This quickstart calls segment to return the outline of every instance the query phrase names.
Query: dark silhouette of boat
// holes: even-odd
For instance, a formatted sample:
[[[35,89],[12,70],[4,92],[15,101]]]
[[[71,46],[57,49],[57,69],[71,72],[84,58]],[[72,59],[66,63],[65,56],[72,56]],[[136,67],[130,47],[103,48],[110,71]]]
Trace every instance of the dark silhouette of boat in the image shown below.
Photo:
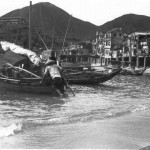
[[[121,69],[108,69],[110,70],[100,71],[87,71],[89,70],[84,71],[80,71],[66,70],[64,71],[64,75],[65,77],[68,81],[68,83],[73,84],[96,84],[103,83],[107,81],[112,79],[114,77],[120,73]]]

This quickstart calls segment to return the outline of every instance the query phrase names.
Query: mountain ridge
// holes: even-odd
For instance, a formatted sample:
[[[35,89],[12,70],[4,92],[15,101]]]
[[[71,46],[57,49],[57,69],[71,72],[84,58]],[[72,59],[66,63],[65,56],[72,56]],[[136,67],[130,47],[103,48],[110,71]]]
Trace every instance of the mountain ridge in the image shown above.
[[[123,32],[127,34],[130,34],[134,32],[141,32],[150,31],[150,17],[144,15],[130,14],[126,14],[107,22],[102,25],[99,26],[95,25],[90,22],[79,19],[72,16],[68,13],[62,9],[48,2],[40,2],[33,5],[32,6],[32,16],[31,14],[32,22],[32,27],[43,28],[45,33],[44,33],[48,39],[47,41],[49,45],[53,42],[50,39],[54,33],[55,39],[56,37],[55,41],[59,46],[62,45],[66,32],[70,17],[71,17],[71,19],[68,30],[66,38],[66,43],[68,41],[67,40],[72,41],[92,40],[95,39],[96,35],[96,31],[98,31],[104,33],[114,28],[122,28]],[[20,17],[24,18],[28,23],[29,17],[29,6],[27,6],[20,9],[17,9],[10,12],[2,16],[3,17]],[[25,33],[20,33],[20,37],[28,34],[27,31],[21,30],[23,31],[20,31]],[[15,32],[17,32],[17,29],[13,29],[13,39],[15,36]],[[27,39],[21,38],[22,42],[23,43],[27,42]],[[6,27],[5,28],[5,32],[6,32],[10,32],[10,30],[8,31]],[[54,32],[53,34],[53,30],[54,28]],[[10,35],[10,33],[6,34]]]
[[[113,29],[114,28],[119,28],[121,27],[124,33],[129,34],[133,33],[134,32],[146,32],[150,31],[150,17],[143,15],[139,15],[131,13],[132,14],[126,14],[114,19],[114,20],[106,22],[106,23],[98,27],[99,29],[99,31],[106,32],[109,30]]]
[[[32,22],[32,26],[36,26],[40,27],[43,23],[43,28],[52,30],[53,26],[55,27],[56,36],[57,34],[62,37],[65,35],[70,16],[67,12],[50,3],[46,2],[41,2],[39,3],[32,5],[32,17],[33,21]],[[93,24],[89,22],[86,22],[72,16],[68,31],[68,37],[75,36],[73,37],[80,38],[91,38],[91,34],[94,38],[94,31],[96,26]],[[21,16],[27,20],[25,21],[28,21],[29,11],[29,6],[27,6],[20,9],[19,9],[12,11],[8,13],[1,17],[12,17]],[[89,33],[85,33],[84,31],[89,29]],[[79,31],[77,28],[79,27],[79,26],[80,25]]]

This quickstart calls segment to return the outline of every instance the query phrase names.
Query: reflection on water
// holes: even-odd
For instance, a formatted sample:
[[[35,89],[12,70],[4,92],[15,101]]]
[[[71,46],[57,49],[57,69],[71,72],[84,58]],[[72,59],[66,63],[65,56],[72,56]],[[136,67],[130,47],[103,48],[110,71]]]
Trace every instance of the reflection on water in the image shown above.
[[[120,117],[131,113],[135,113],[141,111],[150,110],[150,77],[146,77],[142,76],[141,77],[131,76],[117,76],[111,80],[99,85],[86,86],[76,85],[71,86],[76,95],[75,97],[70,93],[68,97],[64,98],[52,97],[48,95],[38,95],[23,93],[19,93],[2,90],[0,92],[0,114],[1,126],[0,131],[4,130],[4,127],[9,127],[14,131],[25,130],[37,127],[38,126],[64,124],[76,123],[81,122],[90,122],[96,120],[104,119],[108,119],[114,117]],[[12,128],[12,124],[17,125]]]

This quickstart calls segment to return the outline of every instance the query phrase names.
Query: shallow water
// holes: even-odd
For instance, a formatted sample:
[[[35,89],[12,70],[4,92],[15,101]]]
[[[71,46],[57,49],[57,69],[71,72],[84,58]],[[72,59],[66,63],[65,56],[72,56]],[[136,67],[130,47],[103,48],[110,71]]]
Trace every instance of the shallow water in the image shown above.
[[[3,148],[61,148],[65,148],[64,139],[62,144],[61,141],[62,136],[65,140],[67,144],[68,136],[64,137],[65,133],[70,134],[75,131],[78,125],[83,126],[83,132],[85,123],[91,123],[95,121],[103,120],[120,117],[131,114],[138,113],[145,111],[149,114],[150,106],[150,77],[146,76],[123,76],[119,75],[121,76],[117,76],[111,80],[99,85],[91,86],[87,86],[73,85],[71,86],[76,96],[74,97],[70,92],[68,97],[64,98],[52,97],[48,95],[36,95],[24,93],[18,93],[4,90],[0,89],[0,147]],[[61,143],[61,145],[57,145],[57,142]]]

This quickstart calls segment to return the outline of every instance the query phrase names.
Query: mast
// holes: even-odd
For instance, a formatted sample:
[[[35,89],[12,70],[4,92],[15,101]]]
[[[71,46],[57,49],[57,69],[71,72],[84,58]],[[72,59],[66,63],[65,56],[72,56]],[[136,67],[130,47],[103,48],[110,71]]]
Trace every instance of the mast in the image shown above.
[[[31,17],[32,5],[32,1],[30,1],[29,14],[29,50],[31,50]]]
[[[62,49],[62,53],[64,49],[64,45],[67,34],[70,23],[72,15],[70,15],[70,17],[67,28],[64,39]]]
[[[53,43],[54,31],[54,27],[53,25],[52,37],[52,51],[53,49]]]

